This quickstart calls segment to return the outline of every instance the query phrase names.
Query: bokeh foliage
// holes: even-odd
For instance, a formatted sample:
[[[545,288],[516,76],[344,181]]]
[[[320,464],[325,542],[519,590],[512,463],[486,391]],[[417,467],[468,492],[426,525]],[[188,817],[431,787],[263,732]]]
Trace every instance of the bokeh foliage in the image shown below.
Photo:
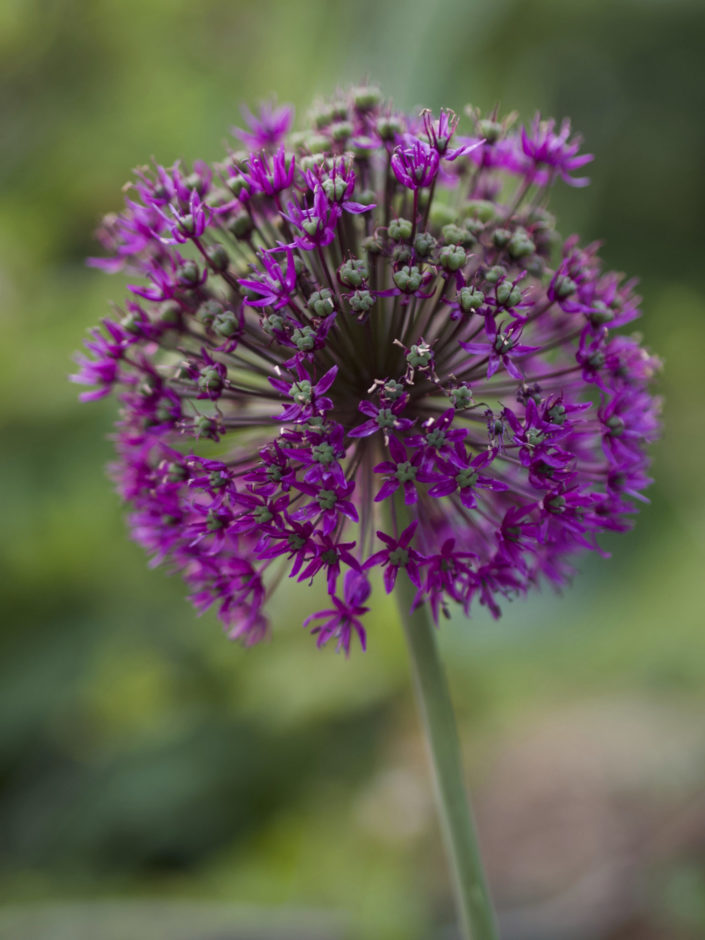
[[[585,559],[573,593],[511,605],[500,622],[454,619],[441,633],[462,720],[470,777],[481,791],[504,744],[532,724],[583,701],[635,701],[673,708],[686,725],[705,699],[705,605],[703,601],[705,428],[702,385],[705,314],[701,275],[705,89],[701,73],[705,7],[695,2],[461,0],[330,3],[319,0],[201,0],[1,0],[0,5],[0,356],[3,628],[0,637],[0,894],[15,901],[124,895],[224,899],[271,908],[321,908],[347,912],[355,937],[429,937],[430,924],[450,917],[449,900],[408,684],[406,659],[392,606],[380,599],[370,624],[370,652],[345,661],[328,651],[319,654],[299,626],[313,600],[307,586],[278,597],[272,643],[247,652],[226,643],[213,616],[195,620],[179,583],[146,568],[142,554],[125,536],[120,507],[100,469],[110,458],[111,403],[79,406],[66,377],[82,336],[122,294],[123,284],[83,267],[100,214],[116,207],[130,168],[154,155],[161,162],[219,157],[239,106],[272,94],[295,103],[301,120],[314,97],[370,75],[401,107],[482,105],[571,116],[595,156],[590,190],[557,192],[554,204],[563,232],[604,239],[607,263],[641,276],[646,341],[665,361],[666,436],[656,453],[655,485],[635,532],[611,541],[612,560]],[[653,882],[649,914],[679,938],[702,935],[703,844],[644,872]],[[693,765],[702,769],[703,755],[691,747]]]

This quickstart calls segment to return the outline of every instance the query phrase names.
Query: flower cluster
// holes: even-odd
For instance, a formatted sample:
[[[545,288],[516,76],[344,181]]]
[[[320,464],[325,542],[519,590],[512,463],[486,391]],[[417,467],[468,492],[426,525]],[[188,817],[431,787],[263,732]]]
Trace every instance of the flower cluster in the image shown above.
[[[631,337],[614,331],[639,316],[632,282],[603,270],[596,245],[581,247],[575,236],[561,244],[546,205],[549,188],[559,178],[575,186],[587,182],[570,175],[588,161],[567,125],[536,119],[522,130],[469,109],[470,133],[462,137],[453,112],[407,117],[392,110],[375,87],[357,87],[316,110],[309,130],[291,133],[292,109],[268,106],[235,133],[238,144],[221,163],[139,169],[122,212],[106,218],[99,236],[110,257],[90,262],[108,271],[125,270],[132,281],[123,311],[92,334],[74,380],[92,386],[81,398],[95,399],[116,391],[122,406],[114,473],[120,493],[131,506],[131,532],[153,557],[182,572],[198,611],[215,604],[230,636],[252,643],[266,635],[265,600],[284,574],[298,582],[326,584],[331,604],[307,618],[320,646],[331,640],[347,652],[354,636],[365,646],[364,618],[373,569],[381,569],[386,590],[408,577],[436,620],[453,601],[469,613],[474,600],[499,615],[498,598],[522,594],[542,577],[560,585],[571,572],[567,558],[580,549],[597,549],[599,532],[624,530],[648,480],[645,445],[658,431],[658,405],[647,386],[659,363]]]

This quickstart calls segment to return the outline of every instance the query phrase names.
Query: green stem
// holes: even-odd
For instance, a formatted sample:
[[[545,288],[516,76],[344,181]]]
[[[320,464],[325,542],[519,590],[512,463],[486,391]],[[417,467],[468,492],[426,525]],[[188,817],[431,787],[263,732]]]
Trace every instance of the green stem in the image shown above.
[[[416,591],[404,571],[400,572],[394,589],[409,648],[417,703],[421,713],[430,753],[442,830],[454,877],[456,897],[462,923],[463,937],[469,940],[498,940],[494,914],[484,874],[475,827],[463,778],[459,741],[449,689],[436,644],[433,627],[426,604],[410,612]]]

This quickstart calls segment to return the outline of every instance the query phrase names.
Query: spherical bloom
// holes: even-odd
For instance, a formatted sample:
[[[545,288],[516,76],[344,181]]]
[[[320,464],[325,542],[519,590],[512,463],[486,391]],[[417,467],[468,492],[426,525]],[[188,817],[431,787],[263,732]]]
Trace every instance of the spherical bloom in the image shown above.
[[[110,257],[91,261],[109,271],[124,269],[133,280],[123,314],[92,333],[74,379],[92,388],[81,397],[91,400],[115,391],[122,405],[113,471],[119,491],[129,505],[132,534],[154,557],[182,573],[198,611],[215,604],[230,636],[252,643],[267,635],[266,601],[282,577],[326,586],[331,603],[306,619],[321,645],[331,640],[347,653],[354,637],[364,646],[369,577],[376,570],[387,592],[408,577],[436,621],[452,601],[468,613],[475,601],[499,615],[498,600],[524,593],[543,578],[560,585],[572,573],[568,558],[581,549],[597,550],[601,531],[624,531],[648,481],[645,445],[658,433],[658,402],[648,390],[659,363],[631,336],[613,332],[639,316],[633,282],[603,270],[596,245],[581,247],[574,235],[561,245],[545,203],[549,186],[586,163],[568,125],[535,120],[528,130],[475,114],[469,137],[456,137],[457,117],[450,111],[410,118],[392,111],[374,87],[356,88],[316,112],[311,129],[289,134],[292,110],[267,106],[258,117],[246,112],[249,131],[235,132],[250,150],[232,150],[221,163],[141,169],[122,213],[108,217],[99,235]]]

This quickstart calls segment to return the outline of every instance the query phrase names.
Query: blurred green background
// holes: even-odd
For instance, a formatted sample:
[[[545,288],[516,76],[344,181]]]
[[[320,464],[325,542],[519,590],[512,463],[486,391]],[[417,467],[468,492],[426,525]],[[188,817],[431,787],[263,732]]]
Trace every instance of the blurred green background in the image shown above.
[[[225,641],[214,615],[195,619],[179,581],[147,569],[144,556],[126,537],[120,507],[102,470],[110,456],[111,402],[80,406],[66,378],[84,334],[122,294],[122,283],[84,267],[100,215],[117,207],[132,167],[149,159],[218,159],[241,106],[275,95],[296,105],[299,124],[314,98],[369,75],[403,108],[475,105],[571,117],[595,155],[590,189],[557,191],[554,205],[562,232],[603,239],[607,264],[641,277],[646,343],[664,358],[665,435],[655,452],[655,484],[634,532],[610,541],[613,559],[584,558],[574,588],[560,599],[548,592],[506,607],[502,621],[454,619],[440,635],[461,719],[463,743],[492,881],[508,940],[696,940],[705,936],[705,600],[704,409],[705,302],[702,285],[705,136],[705,4],[675,0],[476,0],[330,3],[323,0],[0,0],[0,362],[2,627],[0,650],[0,936],[4,938],[371,938],[452,938],[453,910],[400,631],[392,607],[380,600],[369,623],[369,652],[345,659],[317,649],[299,625],[312,604],[306,589],[278,595],[272,642],[248,651]]]

